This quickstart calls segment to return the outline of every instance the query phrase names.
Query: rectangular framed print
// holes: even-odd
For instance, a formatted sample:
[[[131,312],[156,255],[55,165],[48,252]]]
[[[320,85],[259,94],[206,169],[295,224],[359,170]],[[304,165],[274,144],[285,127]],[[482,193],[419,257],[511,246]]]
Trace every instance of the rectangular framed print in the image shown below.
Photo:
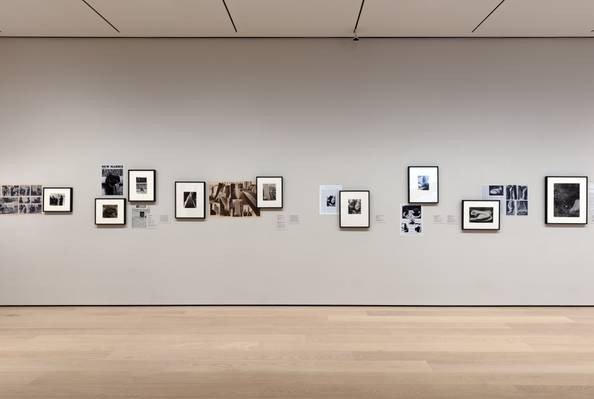
[[[408,200],[409,204],[435,204],[439,203],[439,168],[436,166],[408,166]]]
[[[206,182],[202,181],[177,181],[175,184],[175,219],[206,219]]]
[[[588,224],[588,178],[584,176],[546,176],[545,181],[546,192],[545,195],[545,224],[582,225]]]
[[[471,231],[484,230],[498,231],[500,228],[501,202],[498,200],[464,200],[462,203],[462,229]]]
[[[69,187],[43,187],[43,212],[46,213],[56,212],[63,213],[67,213],[72,212],[73,204],[73,188]]]
[[[257,199],[257,207],[261,209],[283,209],[283,177],[277,176],[260,176],[256,177]]]
[[[121,226],[126,224],[126,199],[122,198],[97,198],[95,201],[95,225],[116,226]]]
[[[156,202],[156,170],[142,169],[130,169],[128,172],[128,200],[131,202]]]
[[[367,190],[341,190],[339,193],[339,224],[340,228],[370,228],[370,192]]]

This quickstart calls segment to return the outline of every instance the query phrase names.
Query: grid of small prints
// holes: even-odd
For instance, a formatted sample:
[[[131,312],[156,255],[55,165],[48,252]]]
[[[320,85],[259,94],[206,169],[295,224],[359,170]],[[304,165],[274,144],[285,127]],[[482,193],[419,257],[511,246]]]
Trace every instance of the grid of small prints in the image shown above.
[[[38,214],[42,213],[42,185],[1,185],[0,210],[0,214]]]

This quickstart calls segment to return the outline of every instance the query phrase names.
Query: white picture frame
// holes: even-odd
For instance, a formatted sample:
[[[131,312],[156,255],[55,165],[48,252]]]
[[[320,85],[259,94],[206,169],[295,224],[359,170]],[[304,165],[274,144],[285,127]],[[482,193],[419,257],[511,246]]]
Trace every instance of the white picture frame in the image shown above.
[[[283,209],[283,196],[284,192],[283,181],[283,176],[256,176],[257,202],[257,207],[260,209]]]
[[[370,190],[341,190],[339,193],[339,227],[344,229],[351,228],[370,228]]]
[[[156,202],[156,170],[152,169],[130,169],[128,172],[128,200],[131,202]]]

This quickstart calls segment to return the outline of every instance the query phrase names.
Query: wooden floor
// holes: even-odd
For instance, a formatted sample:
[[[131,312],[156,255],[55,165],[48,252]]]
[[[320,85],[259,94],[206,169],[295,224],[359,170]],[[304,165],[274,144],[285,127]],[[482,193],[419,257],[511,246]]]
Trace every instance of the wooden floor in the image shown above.
[[[0,399],[101,398],[227,398],[240,399],[263,398],[437,398],[460,399],[517,398],[594,399],[594,308],[378,308],[224,307],[134,307],[130,308],[0,308]]]

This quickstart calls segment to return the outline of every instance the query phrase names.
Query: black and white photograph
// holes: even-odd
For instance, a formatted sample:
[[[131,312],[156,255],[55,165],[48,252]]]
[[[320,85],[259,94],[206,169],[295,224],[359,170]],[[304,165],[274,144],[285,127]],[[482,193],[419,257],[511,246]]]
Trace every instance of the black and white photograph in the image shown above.
[[[99,226],[122,226],[126,224],[126,199],[122,198],[95,198],[95,224]]]
[[[490,230],[495,231],[500,230],[500,223],[501,201],[497,200],[464,200],[462,203],[462,230]]]
[[[527,216],[528,214],[528,201],[520,200],[518,201],[516,201],[516,214],[519,216]]]
[[[128,172],[128,200],[131,202],[156,202],[156,170],[150,169],[130,169]]]
[[[528,199],[528,186],[526,185],[518,185],[517,187],[518,196],[518,200],[525,201],[529,200]]]
[[[3,185],[2,188],[2,197],[18,197],[20,194],[20,187],[17,185]]]
[[[517,185],[507,185],[506,188],[506,200],[508,201],[512,200],[516,200],[518,199],[517,190]]]
[[[511,200],[507,200],[506,203],[506,216],[511,216],[516,215],[516,201]]]
[[[400,234],[406,236],[418,236],[423,234],[423,214],[421,205],[413,205],[408,204],[404,205],[401,205],[401,213]]]
[[[341,190],[339,193],[339,224],[340,228],[370,228],[370,192],[367,190]]]
[[[410,204],[435,204],[439,203],[439,168],[436,166],[408,166],[408,199]]]
[[[0,200],[0,215],[17,214],[19,213],[19,208],[18,197],[1,197]]]
[[[251,217],[260,216],[260,210],[257,204],[257,198],[256,183],[252,181],[242,181],[238,182],[227,182],[209,183],[208,191],[209,199],[209,215],[215,217]]]
[[[489,185],[488,188],[488,195],[494,197],[503,197],[505,194],[505,190],[503,185]]]
[[[256,178],[257,192],[257,206],[261,209],[283,209],[283,177],[279,176],[259,176]]]
[[[203,181],[177,181],[175,184],[175,219],[206,219],[206,183]]]
[[[31,186],[27,185],[20,185],[19,188],[19,196],[23,197],[32,195],[31,194]]]
[[[319,192],[319,211],[320,215],[338,215],[338,195],[340,190],[342,190],[342,185],[320,185]]]
[[[588,178],[584,176],[563,176],[559,177],[555,176],[548,176],[545,181],[546,191],[546,212],[545,219],[547,224],[566,224],[583,225],[588,223]]]
[[[101,192],[103,196],[124,196],[124,169],[123,165],[102,165],[101,170]]]
[[[73,198],[73,189],[70,187],[43,187],[43,213],[58,212],[67,213],[72,212]]]

